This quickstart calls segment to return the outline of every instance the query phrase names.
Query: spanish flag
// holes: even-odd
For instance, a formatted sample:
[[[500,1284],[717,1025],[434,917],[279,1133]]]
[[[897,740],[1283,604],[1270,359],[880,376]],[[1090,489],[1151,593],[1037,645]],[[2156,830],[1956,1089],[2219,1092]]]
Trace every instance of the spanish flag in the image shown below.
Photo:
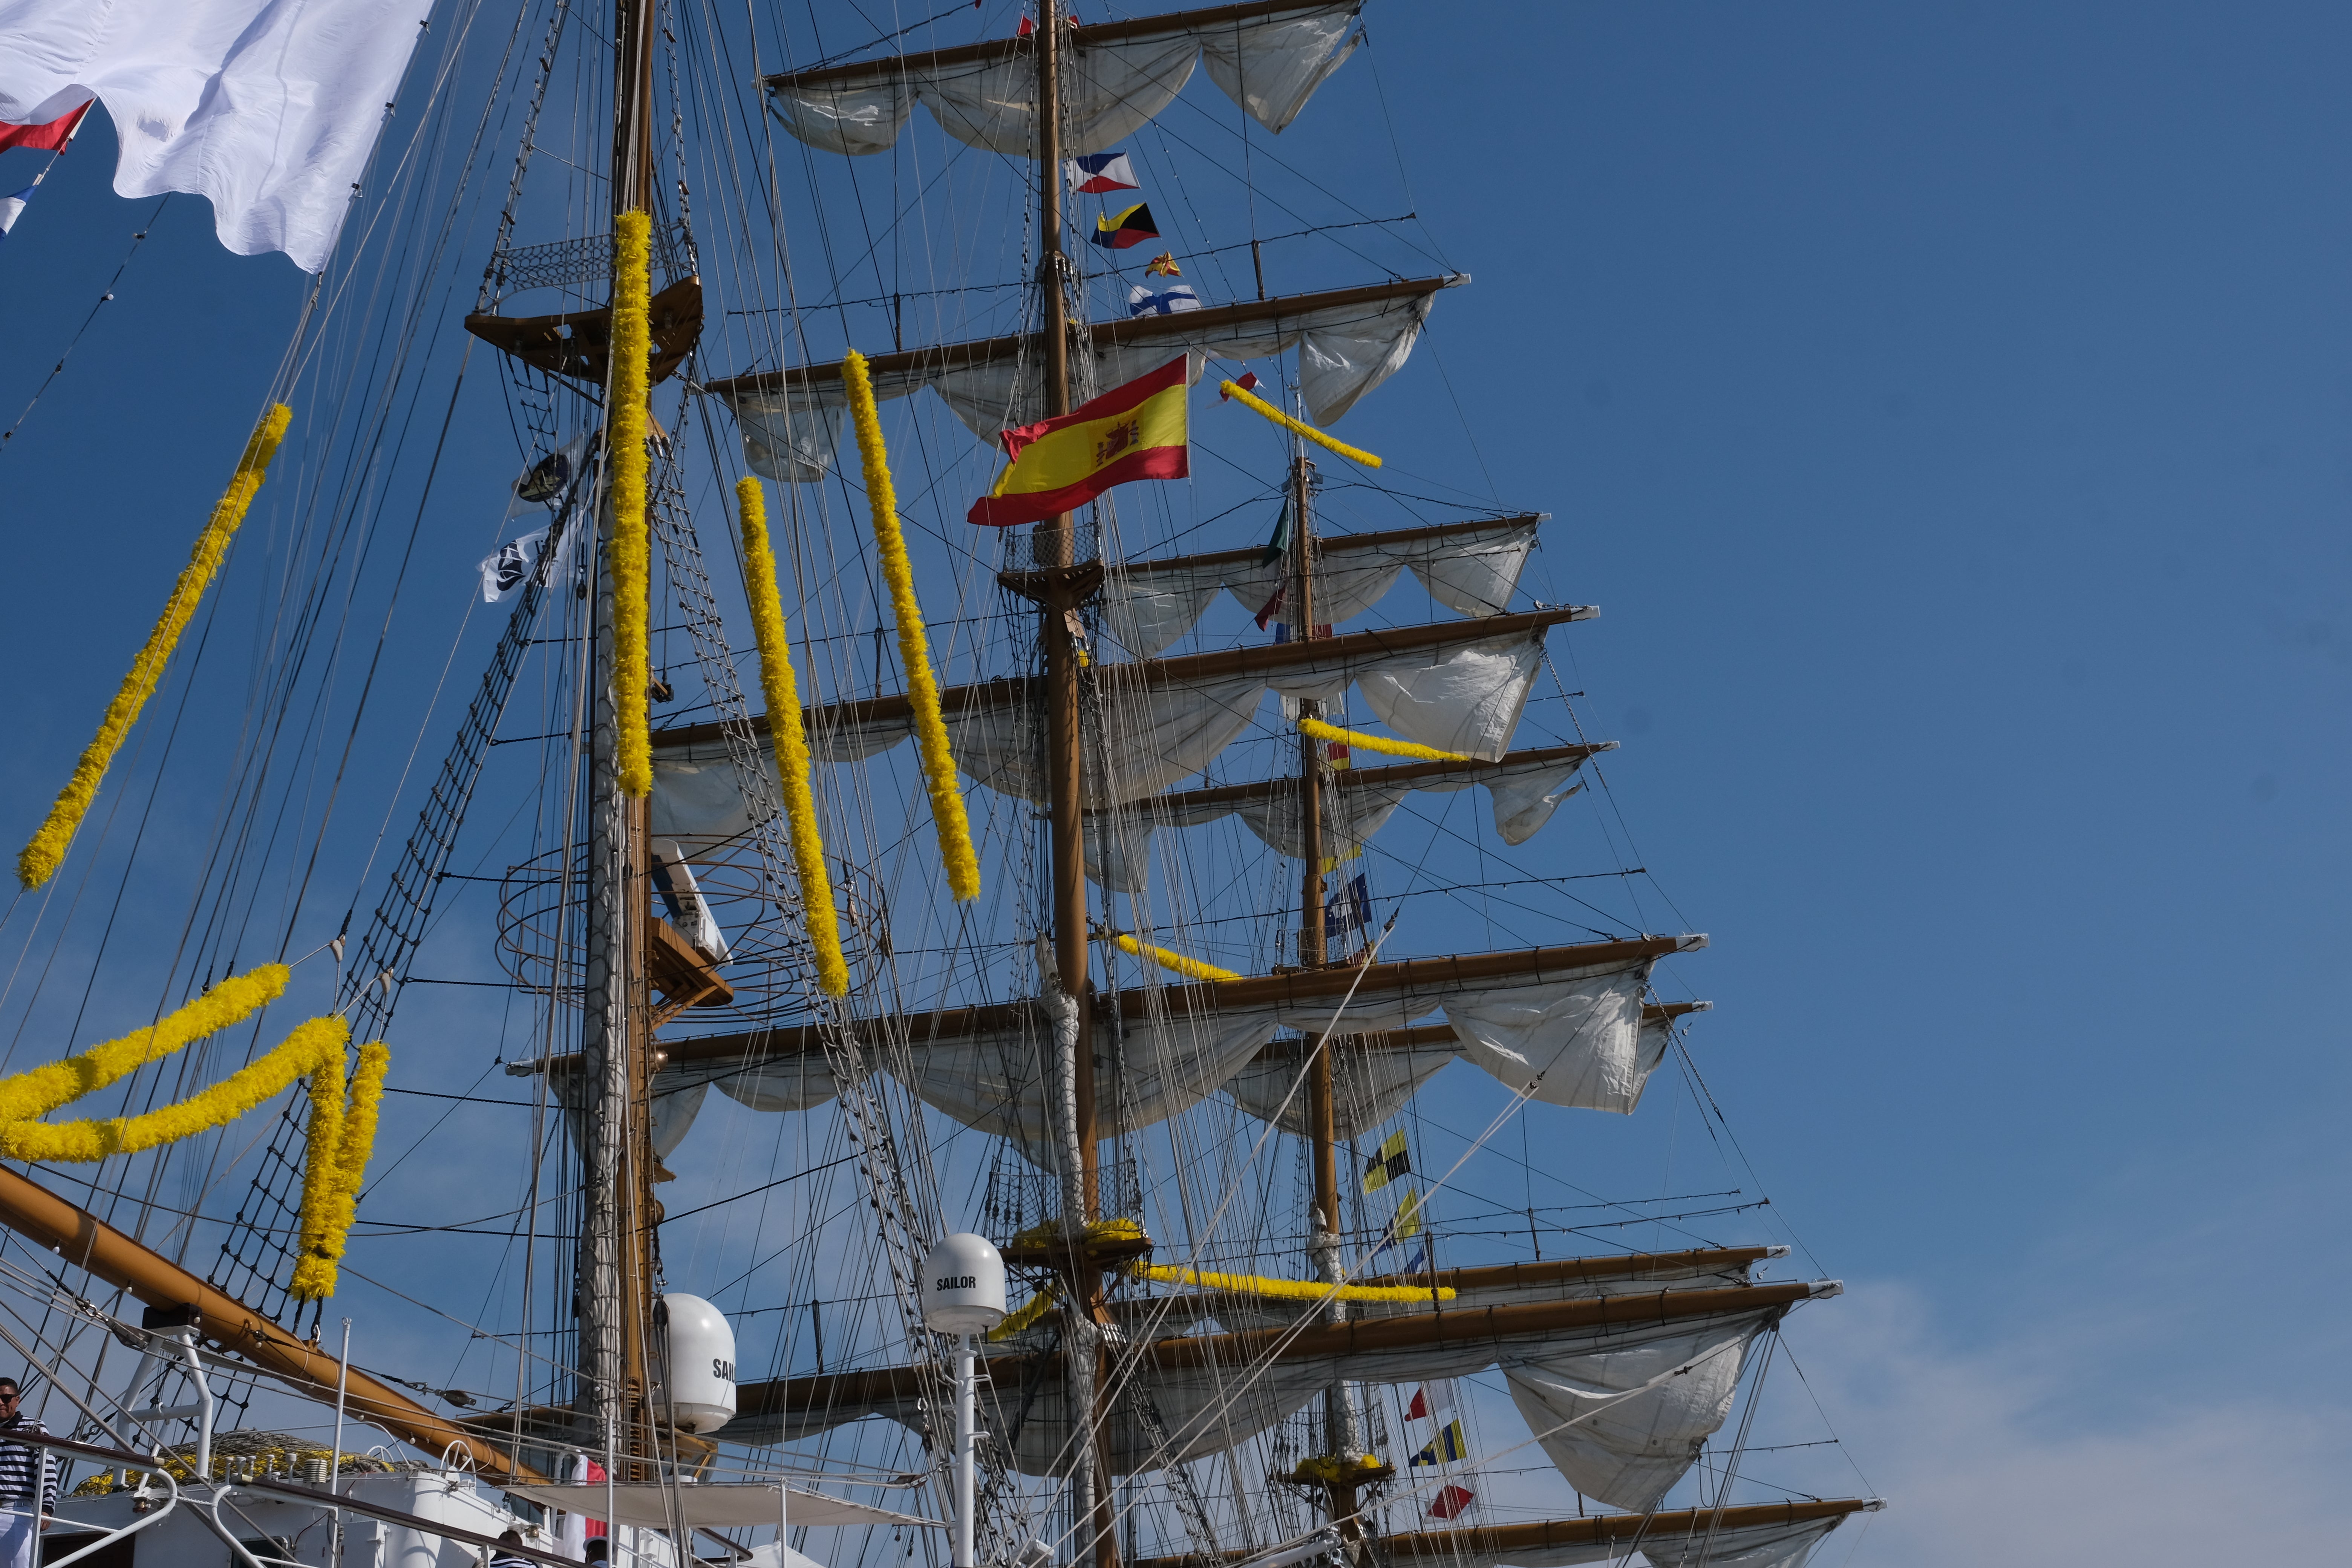
[[[1096,398],[1065,416],[1003,432],[1002,438],[1011,461],[990,495],[974,502],[967,517],[974,525],[1000,527],[1047,521],[1084,504],[1115,485],[1138,479],[1185,478],[1189,473],[1186,357],[1181,355],[1165,365]]]

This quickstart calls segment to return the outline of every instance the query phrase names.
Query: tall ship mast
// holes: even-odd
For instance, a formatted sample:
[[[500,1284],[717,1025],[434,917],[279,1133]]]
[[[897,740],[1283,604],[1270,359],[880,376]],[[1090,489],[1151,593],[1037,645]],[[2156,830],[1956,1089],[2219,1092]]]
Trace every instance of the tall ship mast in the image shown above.
[[[1643,1198],[1579,1136],[1595,1112],[1633,1117],[1665,1069],[1717,1124],[1685,1034],[1707,1005],[1678,989],[1707,936],[1664,924],[1603,822],[1581,864],[1551,845],[1605,779],[1554,650],[1599,611],[1529,591],[1548,512],[1431,499],[1338,427],[1405,367],[1461,274],[1427,255],[1411,221],[1352,215],[1268,234],[1260,212],[1334,180],[1272,151],[1365,44],[1362,0],[1264,0],[1127,18],[981,5],[891,32],[832,18],[538,0],[424,28],[346,216],[280,235],[201,184],[236,247],[284,249],[317,279],[260,429],[83,770],[159,795],[139,761],[111,762],[149,693],[279,716],[214,758],[223,804],[199,872],[92,832],[79,773],[19,864],[28,893],[65,871],[187,915],[169,961],[30,925],[25,937],[163,998],[103,1039],[32,994],[0,1095],[0,1225],[33,1246],[0,1268],[48,1396],[68,1536],[114,1563],[527,1561],[1128,1568],[1650,1563],[1791,1568],[1875,1499],[1770,1486],[1747,1468],[1783,1319],[1840,1286],[1797,1273],[1751,1178]],[[498,536],[461,621],[436,693],[396,611],[415,567],[380,560],[373,530],[404,505],[411,555],[458,537],[430,519],[488,473]],[[457,1368],[395,1375],[347,1342],[359,1300]],[[175,642],[207,592],[256,611],[248,668]],[[277,72],[348,69],[368,39],[295,30]],[[1289,242],[1359,270],[1285,293]],[[1010,1293],[967,1321],[940,1309],[995,1269]],[[256,503],[278,522],[262,546],[227,542]],[[337,816],[345,784],[383,828]],[[407,433],[446,398],[429,453]]]

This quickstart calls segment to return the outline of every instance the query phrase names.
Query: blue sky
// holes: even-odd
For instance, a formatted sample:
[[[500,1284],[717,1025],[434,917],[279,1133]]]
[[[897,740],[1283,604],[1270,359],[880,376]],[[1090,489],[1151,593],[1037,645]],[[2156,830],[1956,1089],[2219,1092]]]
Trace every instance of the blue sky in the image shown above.
[[[2337,6],[1375,6],[1371,48],[1277,147],[1378,212],[1411,210],[1474,286],[1446,298],[1412,371],[1342,430],[1414,476],[1556,514],[1538,591],[1604,607],[1562,641],[1594,721],[1625,745],[1604,770],[1643,863],[1713,947],[1675,976],[1718,1005],[1692,1047],[1784,1220],[1855,1294],[1790,1331],[1865,1472],[1896,1500],[1855,1561],[2060,1560],[2124,1540],[2142,1563],[2189,1562],[2224,1544],[2147,1529],[2194,1487],[2263,1517],[2226,1544],[2298,1552],[2323,1538],[2309,1452],[2344,1442],[2345,1052],[2334,999],[2347,916],[2347,489],[2352,489],[2345,61],[2352,20]],[[31,826],[142,628],[268,384],[304,286],[284,258],[228,257],[197,199],[174,198],[63,374],[0,458],[16,603],[0,629],[15,744],[0,768],[0,820]],[[152,207],[110,195],[111,133],[95,123],[0,249],[0,419],[13,422]],[[387,676],[404,711],[419,710],[463,605],[451,591],[492,516],[428,533],[440,597],[418,615],[436,657]],[[502,449],[459,473],[485,494],[512,468]],[[2073,1536],[2095,1495],[2126,1535]],[[29,180],[37,156],[7,153],[0,186]]]

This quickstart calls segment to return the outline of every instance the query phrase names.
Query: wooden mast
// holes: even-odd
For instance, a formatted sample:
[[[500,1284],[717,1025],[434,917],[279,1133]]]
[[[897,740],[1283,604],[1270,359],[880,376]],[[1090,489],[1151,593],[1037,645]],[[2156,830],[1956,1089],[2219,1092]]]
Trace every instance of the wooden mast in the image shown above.
[[[1116,1568],[1118,1561],[1112,1496],[1100,1438],[1110,1414],[1108,1343],[1101,1330],[1110,1322],[1102,1273],[1086,1240],[1086,1228],[1101,1218],[1098,1128],[1090,1007],[1088,906],[1083,845],[1083,762],[1079,674],[1084,655],[1079,609],[1102,583],[1101,562],[1078,563],[1073,516],[1066,512],[1032,530],[1032,572],[1007,576],[1007,584],[1038,602],[1045,665],[1053,976],[1068,1010],[1058,1026],[1076,1035],[1066,1068],[1077,1169],[1066,1174],[1064,1204],[1065,1273],[1083,1323],[1075,1354],[1065,1361],[1068,1408],[1089,1413],[1072,1460],[1073,1538],[1090,1541],[1094,1568]],[[1064,248],[1059,75],[1065,36],[1061,0],[1044,0],[1038,8],[1036,104],[1040,226],[1040,342],[1045,417],[1064,416],[1074,407],[1069,361],[1068,283],[1072,268]]]
[[[647,948],[650,921],[647,802],[631,800],[620,788],[614,675],[617,664],[611,574],[606,569],[593,603],[593,702],[588,810],[586,999],[582,1050],[587,1083],[582,1228],[578,1257],[580,1398],[588,1443],[604,1449],[622,1480],[651,1479],[643,1462],[656,1451],[651,1430],[651,1300],[657,1275],[656,1234],[660,1210],[651,1193],[650,1102],[651,1002]],[[653,20],[650,0],[614,0],[614,139],[609,167],[613,216],[652,207],[651,120]],[[599,511],[608,563],[614,518],[609,500]]]
[[[1309,1245],[1322,1279],[1337,1281],[1342,1275],[1332,1041],[1319,1040],[1305,1066],[1313,1190]],[[1298,963],[1307,972],[1322,970],[1328,962],[1322,785],[1324,759],[1322,743],[1302,731],[1297,738],[1297,793],[1302,864]],[[1293,641],[1310,642],[1318,638],[1311,504],[1313,468],[1299,440],[1290,475],[1293,563],[1288,622]],[[1351,1390],[1340,1380],[1325,1390],[1324,1458],[1350,1468],[1363,1458],[1363,1439]],[[1335,1477],[1327,1470],[1317,1483],[1328,1516],[1353,1556],[1362,1546],[1356,1481]],[[1304,698],[1297,704],[1300,721],[1321,718],[1320,702]],[[1345,1322],[1347,1305],[1335,1300],[1325,1310],[1329,1322]]]

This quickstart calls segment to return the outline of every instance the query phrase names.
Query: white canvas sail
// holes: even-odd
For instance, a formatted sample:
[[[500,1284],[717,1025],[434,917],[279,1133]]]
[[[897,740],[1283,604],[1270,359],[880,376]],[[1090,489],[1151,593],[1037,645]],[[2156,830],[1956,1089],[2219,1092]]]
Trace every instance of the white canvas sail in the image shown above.
[[[1357,44],[1344,41],[1362,0],[1304,5],[1277,2],[1071,28],[1062,55],[1061,112],[1066,155],[1107,151],[1156,117],[1177,97],[1201,60],[1218,87],[1259,124],[1277,134],[1295,120],[1317,88],[1345,62]],[[971,146],[1013,157],[1034,158],[1037,149],[1035,45],[1026,37],[770,78],[767,86],[785,129],[810,147],[854,157],[882,153],[894,147],[916,105],[927,107],[948,134]]]

